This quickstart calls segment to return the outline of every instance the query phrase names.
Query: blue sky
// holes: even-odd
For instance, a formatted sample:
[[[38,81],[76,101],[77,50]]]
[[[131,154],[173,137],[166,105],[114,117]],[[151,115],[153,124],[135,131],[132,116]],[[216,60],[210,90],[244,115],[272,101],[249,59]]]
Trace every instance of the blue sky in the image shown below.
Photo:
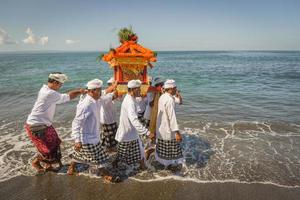
[[[105,51],[112,47],[118,47],[117,32],[119,28],[131,25],[139,37],[139,42],[146,47],[156,50],[287,50],[300,50],[300,1],[296,0],[204,0],[161,1],[153,0],[143,1],[125,0],[121,1],[79,0],[0,0],[0,51],[25,51],[29,50],[42,51],[52,50],[81,51]]]

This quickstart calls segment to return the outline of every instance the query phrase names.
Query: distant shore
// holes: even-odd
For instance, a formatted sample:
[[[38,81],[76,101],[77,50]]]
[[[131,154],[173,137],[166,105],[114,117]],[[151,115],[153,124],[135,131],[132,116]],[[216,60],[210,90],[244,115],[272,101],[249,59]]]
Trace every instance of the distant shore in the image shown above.
[[[147,182],[147,183],[130,180],[117,184],[104,184],[101,179],[79,176],[72,176],[49,174],[41,176],[27,177],[23,176],[17,177],[7,181],[0,183],[0,193],[1,199],[23,199],[85,199],[131,199],[138,200],[157,199],[169,200],[182,199],[220,199],[224,200],[235,199],[248,200],[253,199],[258,200],[260,199],[265,200],[269,199],[276,200],[298,200],[300,196],[300,187],[292,188],[279,187],[275,185],[252,183],[254,184],[234,183],[198,183],[186,181],[180,181],[170,180]]]

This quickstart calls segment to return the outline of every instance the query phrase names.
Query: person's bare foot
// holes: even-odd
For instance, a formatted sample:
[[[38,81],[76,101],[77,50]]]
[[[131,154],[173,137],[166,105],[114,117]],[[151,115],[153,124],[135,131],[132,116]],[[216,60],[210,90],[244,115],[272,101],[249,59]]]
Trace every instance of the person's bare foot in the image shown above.
[[[53,167],[52,164],[46,164],[45,169],[46,171],[57,172],[63,167],[59,165],[58,167]]]
[[[45,171],[53,171],[54,168],[53,167],[51,164],[47,163],[44,168],[45,168]]]
[[[31,163],[34,169],[35,168],[39,174],[41,174],[45,173],[46,170],[41,166],[40,162],[37,158],[35,159],[31,162]]]
[[[121,180],[119,176],[114,176],[106,175],[102,177],[104,178],[103,179],[105,183],[117,183],[121,182]]]
[[[67,174],[70,175],[75,175],[76,174],[75,163],[71,163],[68,169]]]

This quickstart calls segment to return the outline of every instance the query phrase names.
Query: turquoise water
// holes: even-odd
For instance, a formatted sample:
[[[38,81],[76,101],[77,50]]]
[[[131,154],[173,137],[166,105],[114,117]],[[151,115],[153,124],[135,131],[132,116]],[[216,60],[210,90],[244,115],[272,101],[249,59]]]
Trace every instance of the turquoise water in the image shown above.
[[[211,181],[235,180],[249,182],[267,182],[289,186],[300,186],[300,56],[300,52],[260,51],[222,51],[218,52],[158,52],[158,61],[153,69],[149,70],[152,77],[158,76],[175,79],[184,99],[184,104],[177,107],[178,122],[184,137],[183,147],[187,163],[185,177],[198,180]],[[107,81],[112,75],[112,71],[105,62],[96,63],[97,52],[88,52],[76,53],[61,52],[57,53],[0,53],[0,137],[0,169],[1,180],[5,180],[18,175],[33,175],[28,159],[34,155],[35,150],[26,136],[22,126],[33,105],[41,85],[46,82],[48,74],[55,71],[60,71],[67,74],[71,80],[62,87],[62,92],[66,91],[75,87],[84,87],[85,83],[91,79],[98,78]],[[68,162],[67,153],[71,151],[72,142],[67,140],[70,136],[71,123],[74,118],[77,100],[70,103],[58,106],[54,124],[63,140],[64,162]],[[144,179],[156,177],[148,174]]]
[[[239,120],[262,121],[279,121],[295,123],[300,123],[300,52],[255,52],[234,51],[232,52],[160,52],[154,69],[150,70],[150,75],[175,79],[183,95],[185,104],[178,112],[180,117],[186,121],[196,117],[202,120],[234,121]],[[1,112],[0,119],[5,119],[9,113],[15,109],[23,113],[28,112],[34,101],[41,84],[46,81],[47,76],[50,72],[59,71],[66,73],[72,81],[65,84],[61,91],[65,91],[74,87],[83,87],[88,80],[95,78],[99,78],[105,81],[112,75],[112,71],[105,62],[97,63],[96,59],[97,53],[74,53],[0,54],[0,68]],[[22,118],[17,112],[13,117]]]

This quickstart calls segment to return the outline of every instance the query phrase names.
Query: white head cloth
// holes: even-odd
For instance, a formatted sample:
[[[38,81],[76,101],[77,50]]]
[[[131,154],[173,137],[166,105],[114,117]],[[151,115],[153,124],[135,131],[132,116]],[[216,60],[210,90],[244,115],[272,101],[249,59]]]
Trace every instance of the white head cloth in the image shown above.
[[[127,87],[130,88],[136,88],[141,86],[141,81],[139,80],[132,80],[128,82]]]
[[[153,80],[154,79],[150,76],[147,77],[149,82],[152,82]]]
[[[165,82],[159,77],[155,77],[157,78],[154,78],[154,85],[160,84]]]
[[[104,83],[100,80],[98,79],[94,79],[90,81],[86,84],[88,90],[89,88],[89,90],[94,89],[101,88],[103,84]]]
[[[114,77],[112,77],[106,82],[109,84],[114,82]]]
[[[177,87],[176,86],[175,81],[172,79],[167,79],[165,82],[163,87],[166,89],[173,88]]]
[[[59,73],[51,73],[50,75],[49,73],[49,78],[59,82],[62,83],[63,83],[68,80],[68,78],[65,74]]]

